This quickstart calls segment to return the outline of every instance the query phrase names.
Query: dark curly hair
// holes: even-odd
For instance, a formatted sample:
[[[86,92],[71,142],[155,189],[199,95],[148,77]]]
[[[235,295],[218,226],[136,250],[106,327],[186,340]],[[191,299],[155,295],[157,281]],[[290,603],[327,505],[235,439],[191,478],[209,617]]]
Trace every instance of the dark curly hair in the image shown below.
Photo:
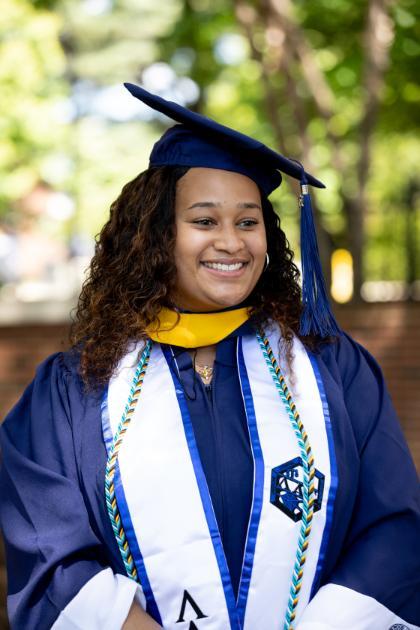
[[[108,381],[131,341],[146,338],[145,330],[157,317],[162,306],[171,306],[171,297],[175,285],[176,271],[173,254],[176,236],[175,225],[175,198],[177,181],[188,171],[186,167],[163,166],[150,168],[125,185],[120,195],[111,205],[110,217],[99,234],[88,277],[83,286],[71,329],[71,343],[80,355],[80,371],[83,381],[90,386],[100,386]],[[299,336],[299,322],[302,309],[301,290],[298,282],[299,270],[293,262],[293,253],[270,201],[262,195],[262,203],[270,263],[260,278],[249,299],[252,321],[261,328],[270,320],[277,322],[281,329],[288,365],[292,366],[292,347],[293,333]],[[306,337],[301,340],[314,350],[320,340],[315,337]]]

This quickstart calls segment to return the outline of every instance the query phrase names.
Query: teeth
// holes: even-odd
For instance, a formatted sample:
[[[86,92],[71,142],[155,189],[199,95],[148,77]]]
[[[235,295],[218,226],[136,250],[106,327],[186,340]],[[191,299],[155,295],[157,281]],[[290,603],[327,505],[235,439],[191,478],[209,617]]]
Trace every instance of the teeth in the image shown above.
[[[241,262],[233,264],[213,263],[207,262],[202,263],[207,267],[213,269],[223,271],[235,271],[241,269],[244,265],[245,264]]]

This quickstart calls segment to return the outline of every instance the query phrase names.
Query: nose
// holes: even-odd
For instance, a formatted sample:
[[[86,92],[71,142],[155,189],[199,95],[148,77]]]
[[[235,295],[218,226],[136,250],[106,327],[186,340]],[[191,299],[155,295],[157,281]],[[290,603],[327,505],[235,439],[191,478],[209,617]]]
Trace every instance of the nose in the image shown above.
[[[226,226],[221,228],[214,241],[214,248],[220,251],[224,251],[230,254],[233,254],[238,252],[244,248],[244,242],[240,233],[235,226]]]

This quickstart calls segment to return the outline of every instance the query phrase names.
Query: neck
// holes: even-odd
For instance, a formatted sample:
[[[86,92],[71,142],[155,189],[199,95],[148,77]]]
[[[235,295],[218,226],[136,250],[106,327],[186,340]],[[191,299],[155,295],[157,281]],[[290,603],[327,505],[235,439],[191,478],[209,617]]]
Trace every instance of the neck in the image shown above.
[[[168,307],[169,309],[182,314],[192,314],[203,315],[229,312],[244,308],[250,308],[249,300],[247,299],[236,305],[228,306],[223,308],[211,309],[205,309],[207,308],[199,309],[193,309],[181,306],[173,305]]]

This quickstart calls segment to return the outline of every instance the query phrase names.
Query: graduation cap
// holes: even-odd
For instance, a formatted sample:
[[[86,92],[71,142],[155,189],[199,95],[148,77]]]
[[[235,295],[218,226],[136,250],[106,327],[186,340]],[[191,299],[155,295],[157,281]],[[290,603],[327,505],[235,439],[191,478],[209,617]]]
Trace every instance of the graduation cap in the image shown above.
[[[300,324],[301,335],[317,334],[323,337],[340,334],[340,330],[331,310],[321,266],[308,185],[325,188],[324,184],[304,170],[303,166],[297,161],[286,157],[247,135],[221,124],[205,116],[192,111],[178,104],[151,93],[139,86],[129,83],[123,83],[131,94],[150,107],[174,120],[177,124],[167,130],[155,144],[150,155],[150,167],[167,165],[214,168],[241,173],[254,180],[266,197],[282,183],[282,172],[300,181],[301,233],[302,297],[304,307]]]

